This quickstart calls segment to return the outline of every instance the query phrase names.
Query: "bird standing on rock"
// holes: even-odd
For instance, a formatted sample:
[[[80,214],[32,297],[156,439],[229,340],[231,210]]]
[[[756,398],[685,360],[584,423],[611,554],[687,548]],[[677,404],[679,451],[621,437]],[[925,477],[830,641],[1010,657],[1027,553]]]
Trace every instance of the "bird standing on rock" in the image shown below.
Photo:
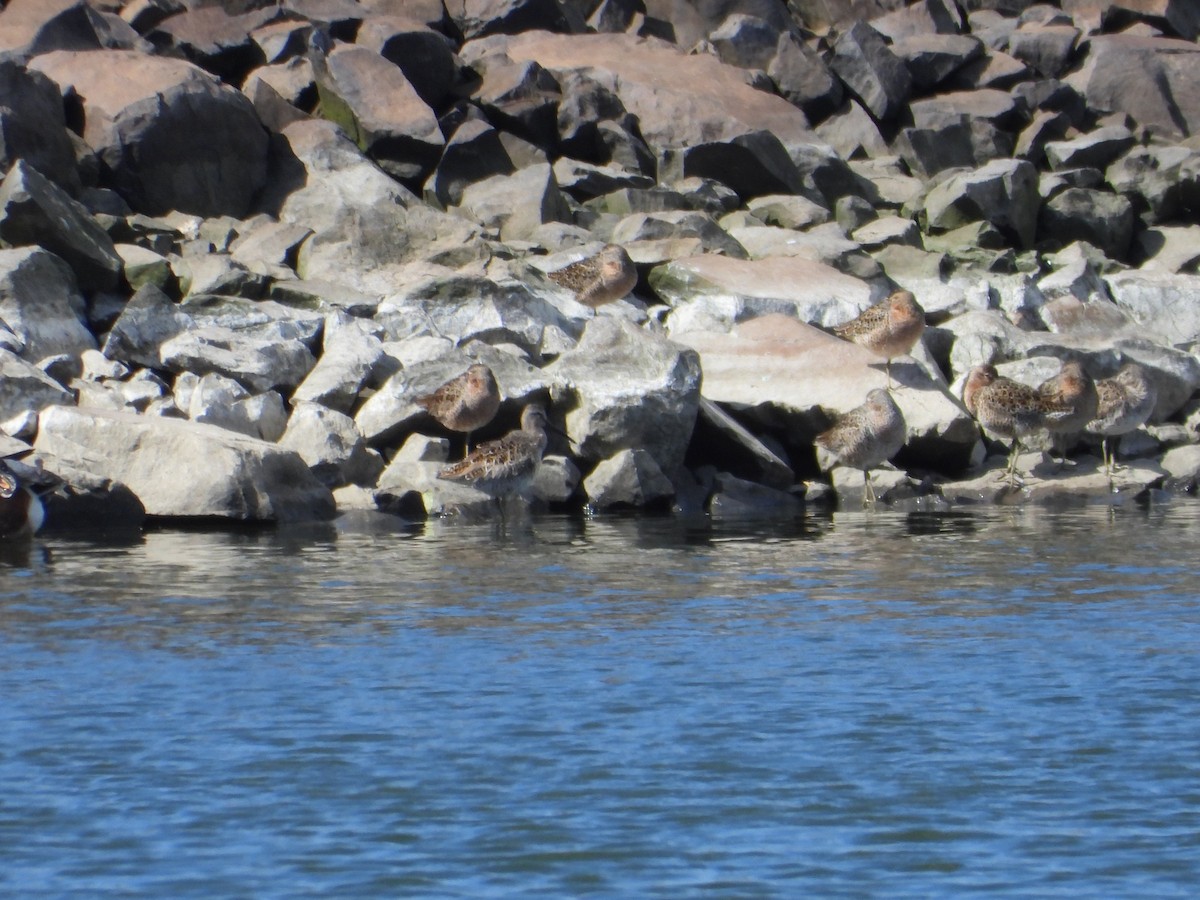
[[[499,409],[500,394],[493,372],[484,364],[473,364],[465,372],[442,385],[432,393],[416,397],[413,401],[447,429],[466,433],[464,457],[470,452],[470,433],[490,423]]]
[[[1016,463],[1021,440],[1045,428],[1045,414],[1051,403],[1036,389],[999,375],[993,365],[979,365],[970,370],[964,384],[963,399],[965,406],[982,428],[998,437],[1011,440],[1006,476],[1011,488],[1016,485]]]
[[[862,469],[864,477],[864,505],[875,502],[876,498],[869,470],[888,460],[900,450],[906,438],[906,423],[900,410],[887,390],[877,388],[870,391],[864,403],[841,416],[832,427],[818,435],[814,440],[818,450],[818,461],[825,470],[836,464]]]
[[[1038,392],[1043,401],[1044,424],[1051,437],[1052,450],[1062,444],[1060,452],[1061,466],[1066,464],[1067,443],[1072,435],[1079,434],[1096,415],[1098,402],[1097,390],[1092,379],[1086,372],[1081,361],[1073,360],[1063,364],[1058,374],[1039,385]]]
[[[460,462],[442,468],[437,474],[437,478],[472,485],[498,499],[522,493],[527,490],[545,451],[548,442],[546,413],[540,405],[529,405],[522,411],[521,428],[510,432],[500,438],[483,443]]]
[[[1125,364],[1114,376],[1095,382],[1098,399],[1097,410],[1093,419],[1087,426],[1086,432],[1102,437],[1102,453],[1106,474],[1110,479],[1116,467],[1115,458],[1121,435],[1134,431],[1149,419],[1157,402],[1157,390],[1143,367],[1136,363],[1131,362]],[[1112,454],[1109,453],[1109,437],[1114,438]]]
[[[610,243],[606,245],[597,254],[546,274],[552,281],[574,292],[578,303],[594,308],[623,299],[637,284],[637,273],[633,262],[622,246]]]
[[[860,345],[886,359],[888,391],[891,389],[890,365],[893,358],[909,353],[914,347],[924,331],[926,324],[924,312],[912,293],[906,290],[901,290],[866,309],[853,319],[831,329],[838,337]]]

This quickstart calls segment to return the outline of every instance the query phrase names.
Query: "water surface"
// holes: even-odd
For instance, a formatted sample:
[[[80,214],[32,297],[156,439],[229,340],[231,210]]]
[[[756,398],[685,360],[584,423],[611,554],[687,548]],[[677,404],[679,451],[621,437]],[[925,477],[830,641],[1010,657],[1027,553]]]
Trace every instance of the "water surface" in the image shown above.
[[[0,555],[0,894],[10,896],[357,897],[1190,896],[1200,879],[1200,602],[1195,591],[1197,506],[1187,501],[1157,510],[990,510],[944,515],[859,514],[752,525],[700,525],[667,518],[534,518],[501,525],[446,522],[377,533],[328,527],[252,533],[153,532],[121,542],[46,537]]]

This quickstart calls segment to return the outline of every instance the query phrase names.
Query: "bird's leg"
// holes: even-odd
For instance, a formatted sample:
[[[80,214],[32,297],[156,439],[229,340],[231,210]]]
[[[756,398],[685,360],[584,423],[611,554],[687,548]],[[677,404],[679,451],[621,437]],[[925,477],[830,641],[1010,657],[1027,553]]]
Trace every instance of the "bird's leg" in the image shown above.
[[[465,435],[464,450],[463,457],[464,461],[470,453],[472,448],[470,443],[471,431],[467,431]]]
[[[887,357],[885,364],[885,370],[887,378],[887,391],[890,393],[892,389],[892,381],[890,373],[891,358]]]
[[[1019,453],[1019,439],[1014,438],[1010,451],[1007,472],[1008,483],[1010,488],[1015,488],[1016,484],[1016,472],[1017,460]]]
[[[876,497],[872,481],[868,470],[863,469],[864,479],[864,487],[863,504],[864,508],[869,505],[874,506],[876,502]]]

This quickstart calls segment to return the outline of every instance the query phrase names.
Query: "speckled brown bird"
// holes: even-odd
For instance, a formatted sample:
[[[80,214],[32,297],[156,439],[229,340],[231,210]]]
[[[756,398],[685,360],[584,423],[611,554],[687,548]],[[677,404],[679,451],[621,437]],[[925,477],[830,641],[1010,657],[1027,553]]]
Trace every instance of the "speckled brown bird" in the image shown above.
[[[466,436],[464,458],[470,450],[470,433],[492,421],[500,405],[500,393],[492,370],[484,364],[473,364],[463,373],[448,381],[431,393],[415,397],[414,402],[445,427],[453,431],[464,432]]]
[[[1066,465],[1066,454],[1072,436],[1077,436],[1096,415],[1098,400],[1095,384],[1079,360],[1063,362],[1059,373],[1041,384],[1037,390],[1043,402],[1043,423],[1051,438],[1052,450],[1059,449],[1061,465]]]
[[[1016,462],[1021,440],[1045,428],[1044,411],[1047,403],[1037,389],[1001,376],[992,365],[975,366],[968,374],[963,387],[963,401],[968,410],[985,430],[1001,438],[1012,440],[1006,472],[1010,487],[1016,485]]]
[[[437,474],[437,478],[472,485],[497,498],[520,494],[527,489],[546,449],[547,441],[547,421],[544,409],[537,405],[529,405],[522,411],[521,428],[510,432],[498,439],[481,444],[462,461],[442,468]]]
[[[1093,419],[1087,426],[1086,432],[1102,437],[1102,454],[1106,473],[1110,478],[1117,467],[1115,460],[1121,436],[1137,429],[1149,419],[1157,402],[1157,390],[1142,365],[1129,361],[1114,376],[1095,382],[1098,399],[1097,411]],[[1109,437],[1114,439],[1111,456],[1109,452]]]
[[[924,311],[909,291],[901,290],[866,309],[853,319],[832,329],[833,333],[839,337],[862,346],[887,360],[888,389],[891,389],[890,364],[892,359],[910,352],[920,338],[926,326]]]
[[[637,273],[633,262],[623,247],[611,243],[604,246],[597,254],[547,274],[552,281],[574,292],[579,303],[594,308],[623,299],[637,284]]]
[[[864,403],[839,417],[835,424],[814,439],[818,452],[818,462],[824,470],[837,464],[862,470],[864,475],[864,505],[875,502],[876,498],[869,471],[890,459],[902,448],[906,437],[906,423],[900,410],[887,390],[877,388],[870,391]]]
[[[0,538],[24,537],[34,534],[44,522],[44,508],[40,499],[21,480],[5,460],[0,460]]]

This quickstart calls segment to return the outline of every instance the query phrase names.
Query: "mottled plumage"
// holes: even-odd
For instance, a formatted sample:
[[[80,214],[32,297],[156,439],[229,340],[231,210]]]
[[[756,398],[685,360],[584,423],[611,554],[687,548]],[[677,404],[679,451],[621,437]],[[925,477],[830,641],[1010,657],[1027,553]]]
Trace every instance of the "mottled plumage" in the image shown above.
[[[467,434],[464,455],[470,450],[470,432],[488,424],[494,417],[500,405],[500,393],[492,371],[486,365],[474,364],[462,374],[450,380],[429,394],[416,397],[414,402],[446,428]]]
[[[1157,402],[1156,388],[1141,365],[1127,362],[1114,376],[1096,382],[1098,401],[1097,410],[1093,419],[1085,428],[1089,433],[1102,436],[1102,452],[1106,473],[1111,475],[1115,468],[1115,458],[1121,435],[1134,431],[1149,419]],[[1115,438],[1111,455],[1109,451],[1109,437]]]
[[[1006,474],[1010,484],[1014,486],[1016,461],[1021,439],[1045,428],[1045,411],[1051,405],[1036,389],[999,375],[992,365],[980,365],[970,371],[964,384],[963,399],[968,410],[985,430],[999,437],[1012,440]]]
[[[608,244],[593,256],[570,264],[559,270],[547,273],[552,281],[574,292],[578,303],[594,308],[623,299],[637,284],[637,274],[634,264],[622,246],[615,244]]]
[[[1073,435],[1080,433],[1096,414],[1098,401],[1097,391],[1093,381],[1079,361],[1068,361],[1062,365],[1059,373],[1039,386],[1038,393],[1042,400],[1044,425],[1056,447],[1062,441],[1060,453],[1064,464],[1066,460],[1067,443]]]
[[[545,451],[547,441],[545,412],[540,406],[532,405],[524,409],[521,419],[521,428],[510,432],[498,439],[481,444],[462,461],[442,468],[438,473],[437,478],[473,485],[496,497],[522,493],[528,487]]]
[[[841,416],[832,427],[818,435],[814,440],[818,450],[818,460],[825,470],[837,464],[862,470],[864,475],[864,503],[876,500],[868,471],[888,460],[902,448],[906,435],[906,425],[902,414],[889,392],[883,389],[873,389],[868,394],[865,402]]]
[[[30,535],[36,532],[42,525],[44,518],[44,510],[41,500],[24,484],[6,460],[0,460],[0,537],[12,537]]]
[[[893,358],[909,353],[920,338],[926,325],[924,312],[911,292],[902,290],[894,293],[860,313],[857,317],[832,329],[833,333],[839,337],[862,346],[887,360],[888,387],[891,388],[890,363]]]

